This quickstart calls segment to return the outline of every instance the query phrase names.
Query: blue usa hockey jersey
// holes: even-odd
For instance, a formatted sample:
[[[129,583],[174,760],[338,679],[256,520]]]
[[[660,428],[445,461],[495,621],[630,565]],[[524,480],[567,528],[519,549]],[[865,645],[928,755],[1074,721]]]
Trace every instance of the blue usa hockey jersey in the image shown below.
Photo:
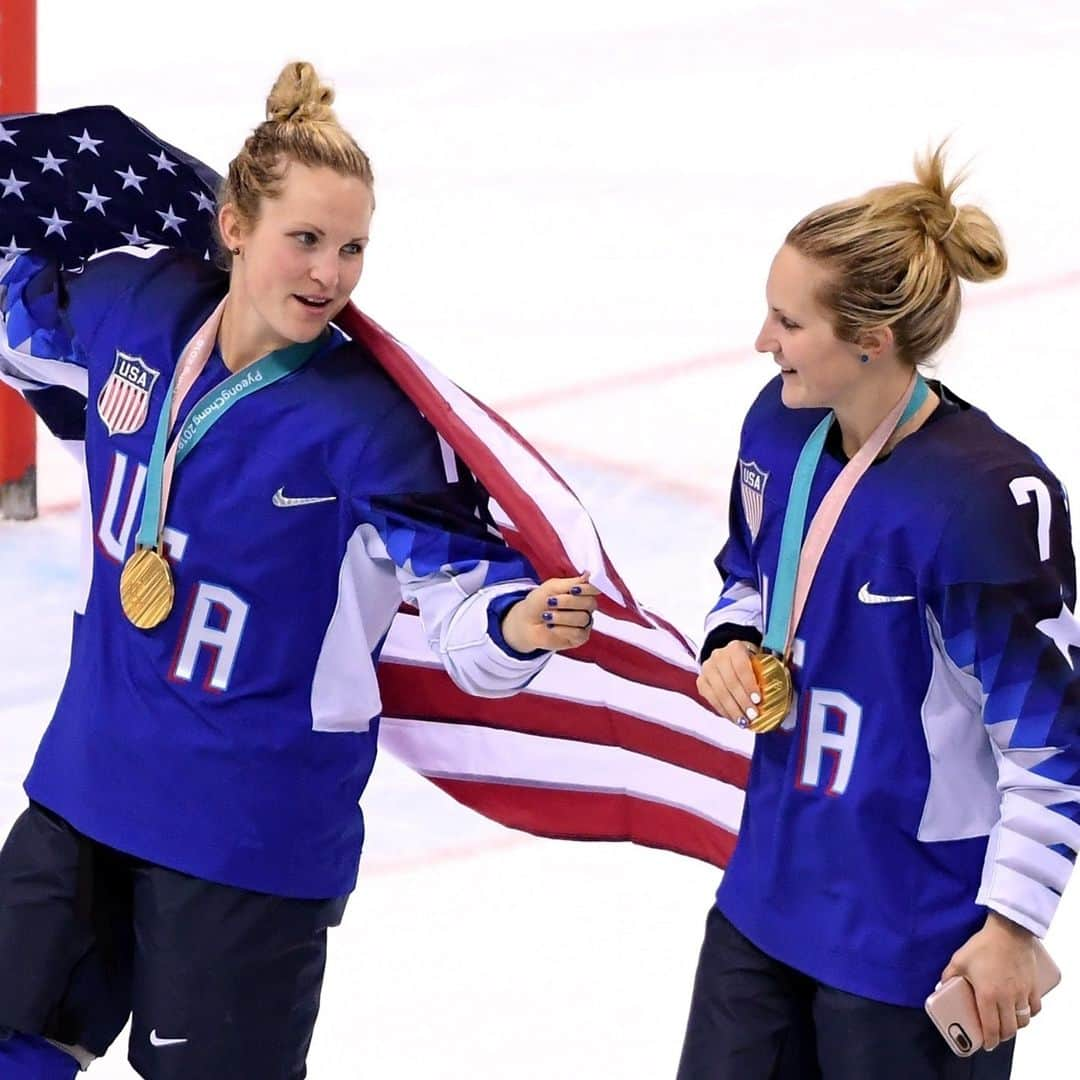
[[[375,669],[382,641],[403,598],[419,608],[429,643],[460,687],[485,696],[507,695],[529,682],[551,654],[517,655],[500,638],[498,613],[534,583],[532,568],[489,526],[483,493],[412,404],[358,346],[334,331],[299,371],[233,405],[176,471],[163,533],[176,584],[176,605],[161,626],[146,632],[129,625],[119,606],[119,574],[134,545],[154,430],[179,353],[223,295],[226,279],[207,263],[162,248],[130,247],[97,256],[76,273],[29,254],[0,260],[0,376],[23,392],[61,438],[84,440],[93,545],[74,627],[69,674],[25,785],[29,795],[105,844],[206,879],[283,896],[342,896],[354,887],[363,834],[359,798],[374,762],[380,705]],[[181,415],[228,374],[216,350],[179,411]]]
[[[827,984],[883,1002],[920,1006],[952,954],[994,909],[1040,936],[1045,933],[1080,848],[1080,633],[1067,501],[1061,485],[1038,457],[984,415],[935,385],[944,400],[927,424],[867,472],[851,496],[822,559],[798,632],[794,651],[796,703],[782,727],[756,739],[739,841],[718,893],[718,904],[732,922],[764,951]],[[760,639],[796,458],[823,412],[784,408],[777,379],[765,388],[745,419],[732,495],[729,539],[717,560],[725,588],[707,623],[707,650],[734,636]],[[807,521],[844,464],[838,438],[816,469]]]

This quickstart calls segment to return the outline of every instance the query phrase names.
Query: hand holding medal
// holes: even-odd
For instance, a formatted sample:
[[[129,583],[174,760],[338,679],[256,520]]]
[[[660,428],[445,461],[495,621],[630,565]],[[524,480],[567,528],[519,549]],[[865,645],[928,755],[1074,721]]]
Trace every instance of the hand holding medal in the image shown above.
[[[756,733],[765,733],[782,724],[794,705],[794,691],[790,668],[794,637],[821,557],[846,502],[861,477],[874,462],[894,433],[914,416],[930,394],[922,376],[916,375],[905,393],[843,469],[821,501],[803,541],[803,534],[812,483],[834,415],[831,411],[812,432],[799,455],[785,512],[771,606],[761,649],[744,642],[732,642],[705,659],[697,690],[716,711]]]

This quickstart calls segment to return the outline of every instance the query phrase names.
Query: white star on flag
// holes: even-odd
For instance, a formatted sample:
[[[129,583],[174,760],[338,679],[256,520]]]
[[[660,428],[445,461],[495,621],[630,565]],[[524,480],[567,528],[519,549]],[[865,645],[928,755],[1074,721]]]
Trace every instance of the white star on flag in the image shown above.
[[[77,193],[86,200],[85,212],[95,209],[105,216],[104,203],[111,201],[111,197],[99,194],[97,190],[96,185],[92,185],[90,192],[80,191]]]
[[[19,131],[16,129],[7,129],[4,124],[0,121],[0,142],[7,142],[14,146],[17,145],[13,137]]]
[[[135,173],[133,167],[129,165],[127,171],[114,170],[115,174],[123,179],[124,182],[121,190],[125,190],[129,187],[134,187],[140,194],[144,194],[143,190],[141,186],[141,182],[146,180],[146,176],[141,176]]]
[[[81,136],[72,135],[68,137],[78,144],[78,153],[85,151],[90,151],[96,156],[101,157],[96,147],[102,144],[103,140],[97,140],[92,138],[85,127]]]
[[[7,257],[15,257],[30,250],[29,248],[21,247],[17,245],[14,235],[12,235],[10,244],[6,246],[0,246],[0,251]]]
[[[52,154],[51,150],[47,150],[46,157],[34,157],[35,160],[42,164],[42,173],[49,171],[55,171],[58,175],[63,176],[63,170],[59,167],[70,159],[65,159],[57,158]]]
[[[1070,667],[1075,668],[1070,652],[1071,647],[1080,649],[1080,621],[1063,600],[1061,612],[1054,619],[1044,619],[1036,624],[1036,629],[1051,639],[1064,656]]]
[[[57,209],[54,208],[52,216],[48,217],[39,216],[39,220],[43,222],[47,227],[45,234],[46,238],[54,233],[58,233],[63,239],[67,239],[64,229],[71,221],[60,218]]]
[[[213,213],[215,206],[215,202],[202,192],[192,191],[191,194],[198,202],[198,208]]]
[[[27,186],[29,182],[19,181],[15,176],[13,170],[9,170],[9,177],[6,179],[0,177],[0,184],[4,189],[3,194],[0,199],[12,194],[16,195],[19,199],[25,201],[20,188]]]
[[[176,169],[177,163],[173,162],[168,159],[163,150],[157,155],[149,154],[148,156],[155,162],[159,171],[165,170],[174,175]]]
[[[187,219],[179,216],[174,213],[172,204],[170,204],[167,212],[155,211],[163,220],[163,230],[171,229],[180,235],[179,225],[185,223]]]
[[[148,238],[141,236],[137,230],[137,226],[133,225],[131,233],[120,231],[127,243],[134,246],[141,246],[150,242]]]

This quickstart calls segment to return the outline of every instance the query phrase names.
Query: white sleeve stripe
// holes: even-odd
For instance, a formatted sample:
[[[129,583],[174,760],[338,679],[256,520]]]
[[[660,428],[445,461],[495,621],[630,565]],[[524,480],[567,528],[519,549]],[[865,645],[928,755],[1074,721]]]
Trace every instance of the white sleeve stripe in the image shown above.
[[[976,898],[976,904],[989,907],[1041,937],[1045,936],[1059,901],[1058,895],[1049,888],[1038,885],[1025,875],[1005,865],[995,864],[992,872],[984,882]]]
[[[1002,754],[1011,764],[1026,771],[1030,771],[1061,753],[1063,749],[1056,747],[1034,748],[1023,748],[1009,749],[1002,746]]]
[[[1014,791],[1020,793],[1022,797],[1031,798],[1037,792],[1041,795],[1054,795],[1053,799],[1038,799],[1043,803],[1080,801],[1080,790],[1062,784],[1059,780],[1041,775],[1023,767],[1014,760],[1012,754],[1006,754],[994,746],[999,773],[998,788],[1004,796]]]
[[[733,584],[724,591],[716,608],[707,615],[705,622],[705,630],[706,636],[719,626],[729,624],[752,627],[763,633],[763,620],[762,599],[756,588],[745,582],[740,581]]]
[[[1035,840],[1004,827],[1000,835],[996,858],[997,865],[1016,871],[1032,882],[1052,890],[1059,895],[1063,892],[1072,871],[1072,863],[1066,858]]]
[[[88,377],[85,369],[69,361],[36,357],[24,348],[13,346],[7,339],[7,324],[0,318],[0,374],[5,375],[5,382],[10,377],[31,383],[23,389],[36,389],[57,385],[69,387],[84,396],[88,396]]]
[[[1005,828],[1048,847],[1058,844],[1062,844],[1080,853],[1080,825],[1064,815],[1032,801],[1015,792],[1008,792],[1002,800],[1001,821]]]

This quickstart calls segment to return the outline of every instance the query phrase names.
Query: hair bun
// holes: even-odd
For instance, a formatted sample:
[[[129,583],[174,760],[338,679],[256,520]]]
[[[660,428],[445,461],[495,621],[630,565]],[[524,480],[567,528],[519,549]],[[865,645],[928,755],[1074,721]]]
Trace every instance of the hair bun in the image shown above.
[[[962,278],[975,283],[1002,277],[1007,268],[1007,257],[1001,235],[993,220],[979,207],[968,204],[959,205],[953,202],[953,195],[965,178],[963,173],[947,179],[945,154],[946,144],[942,143],[932,153],[916,158],[915,167],[917,182],[929,197],[928,204],[921,207],[919,211],[931,239],[940,244],[954,272]]]
[[[331,106],[334,100],[334,90],[321,82],[312,64],[305,62],[291,62],[282,69],[267,99],[266,114],[268,121],[279,123],[317,123],[334,122],[336,118]]]

